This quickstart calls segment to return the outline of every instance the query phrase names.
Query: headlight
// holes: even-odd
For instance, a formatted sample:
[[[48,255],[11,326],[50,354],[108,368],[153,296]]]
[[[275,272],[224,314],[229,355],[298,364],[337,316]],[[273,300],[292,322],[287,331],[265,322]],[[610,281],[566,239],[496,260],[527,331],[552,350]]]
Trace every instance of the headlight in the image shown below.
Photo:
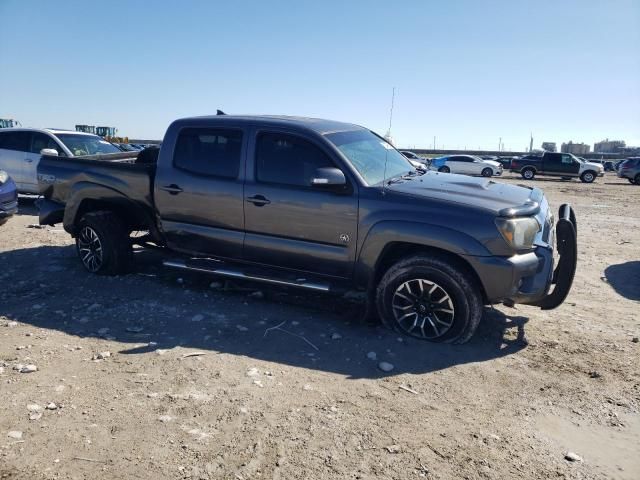
[[[3,171],[0,171],[0,185],[2,185],[9,180],[7,179],[9,178],[7,173]]]
[[[507,243],[515,250],[520,250],[532,248],[536,234],[540,231],[541,227],[535,217],[522,217],[520,218],[497,218],[495,222],[498,229]]]

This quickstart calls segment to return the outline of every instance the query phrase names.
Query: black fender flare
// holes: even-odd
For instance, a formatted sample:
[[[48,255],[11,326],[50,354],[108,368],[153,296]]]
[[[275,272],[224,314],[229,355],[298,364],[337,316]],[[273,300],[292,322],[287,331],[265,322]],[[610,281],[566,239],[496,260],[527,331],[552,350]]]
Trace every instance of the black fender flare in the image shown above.
[[[372,285],[379,263],[385,252],[386,248],[395,243],[404,243],[416,245],[421,247],[438,249],[461,258],[466,263],[465,256],[492,256],[491,252],[476,239],[462,232],[438,225],[400,220],[401,221],[380,221],[370,228],[360,247],[354,270],[354,281],[357,287],[369,289]]]

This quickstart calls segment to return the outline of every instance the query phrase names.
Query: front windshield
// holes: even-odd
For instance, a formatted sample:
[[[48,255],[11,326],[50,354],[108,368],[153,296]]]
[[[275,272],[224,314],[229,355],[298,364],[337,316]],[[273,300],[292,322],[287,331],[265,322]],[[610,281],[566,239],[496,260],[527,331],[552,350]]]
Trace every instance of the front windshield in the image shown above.
[[[358,130],[356,131],[340,132],[327,134],[326,138],[337,147],[356,169],[369,185],[381,184],[385,179],[389,179],[415,171],[408,159],[383,139],[367,130]],[[386,163],[386,175],[385,172],[385,161]]]
[[[115,146],[98,136],[90,135],[66,134],[55,134],[60,140],[71,152],[74,156],[89,155],[102,154],[121,153],[121,151]]]

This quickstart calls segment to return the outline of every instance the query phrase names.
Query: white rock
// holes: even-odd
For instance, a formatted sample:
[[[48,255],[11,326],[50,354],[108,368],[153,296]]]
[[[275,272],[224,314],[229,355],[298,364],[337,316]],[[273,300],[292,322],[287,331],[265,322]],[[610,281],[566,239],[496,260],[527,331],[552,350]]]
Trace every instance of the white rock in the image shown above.
[[[93,360],[103,360],[110,357],[111,355],[112,354],[108,351],[104,351],[106,352],[101,352],[97,354],[92,357]]]
[[[40,405],[36,404],[30,404],[28,405],[27,406],[27,410],[31,412],[38,412],[42,410],[42,408]]]
[[[193,316],[191,320],[193,322],[200,322],[205,318],[204,315],[200,314],[197,314]]]
[[[9,431],[7,435],[10,438],[16,439],[17,440],[21,440],[23,435],[23,432],[21,431]]]
[[[240,413],[245,414],[249,413],[248,412],[248,409],[244,407],[241,407],[240,409]]]
[[[53,402],[50,403],[46,405],[46,407],[47,410],[56,410],[58,409],[58,405],[57,405]]]
[[[378,364],[378,368],[384,372],[389,372],[393,370],[394,369],[394,365],[390,363],[386,362],[383,361]]]
[[[375,361],[377,359],[377,355],[376,352],[371,351],[367,353],[367,358],[373,361]]]
[[[19,324],[15,321],[11,321],[9,322],[8,322],[6,326],[10,328],[16,327]]]
[[[4,372],[4,367],[2,366],[0,366],[0,374],[3,374]]]
[[[30,364],[22,366],[19,370],[21,374],[22,373],[32,373],[37,371],[38,370],[36,365]]]
[[[573,452],[570,451],[566,453],[564,458],[569,461],[574,462],[583,462],[583,458],[577,454]]]
[[[162,415],[158,417],[158,419],[159,421],[165,423],[172,421],[173,419],[171,416],[167,415]]]
[[[306,384],[303,386],[303,390],[308,391],[312,390],[312,386],[308,384]]]
[[[331,335],[331,339],[333,340],[337,340],[343,338],[341,337],[343,336],[338,333],[334,333]]]
[[[42,412],[32,412],[29,416],[29,420],[36,421],[34,420],[38,420],[43,416]]]
[[[258,387],[263,388],[263,385],[261,381],[259,380],[254,380],[253,383],[258,386]]]
[[[246,375],[250,377],[254,377],[259,376],[260,372],[259,371],[256,367],[253,367],[248,370],[247,369]]]

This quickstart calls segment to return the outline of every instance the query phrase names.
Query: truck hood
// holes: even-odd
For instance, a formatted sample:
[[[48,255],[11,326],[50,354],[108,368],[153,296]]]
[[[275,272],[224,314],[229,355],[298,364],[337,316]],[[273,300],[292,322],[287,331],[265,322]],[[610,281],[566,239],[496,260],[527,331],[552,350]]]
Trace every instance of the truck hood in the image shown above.
[[[440,201],[454,202],[458,204],[481,208],[492,212],[497,215],[503,215],[510,216],[522,214],[534,214],[532,207],[536,206],[543,196],[541,190],[496,182],[490,179],[469,177],[470,176],[434,172],[430,171],[421,176],[389,185],[387,190],[424,199],[432,199]]]

